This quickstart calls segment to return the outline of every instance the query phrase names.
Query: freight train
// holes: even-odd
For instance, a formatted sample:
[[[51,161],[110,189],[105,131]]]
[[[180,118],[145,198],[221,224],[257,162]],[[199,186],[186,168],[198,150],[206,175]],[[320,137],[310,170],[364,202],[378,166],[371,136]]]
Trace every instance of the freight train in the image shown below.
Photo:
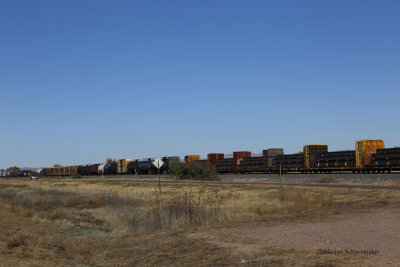
[[[319,144],[307,145],[303,147],[303,152],[292,154],[284,154],[282,149],[273,149],[263,150],[263,156],[252,157],[250,152],[245,151],[233,153],[233,158],[225,159],[218,159],[215,163],[216,170],[221,173],[227,172],[238,173],[280,173],[278,172],[287,173],[297,172],[304,173],[322,173],[341,172],[364,173],[382,173],[400,170],[400,148],[384,148],[384,142],[381,140],[358,140],[355,144],[355,150],[328,152],[328,146],[324,144]]]
[[[355,150],[337,151],[329,152],[326,144],[317,144],[307,145],[303,147],[303,151],[295,154],[284,154],[283,148],[272,148],[264,150],[261,155],[252,156],[251,151],[241,151],[233,152],[232,157],[227,157],[222,153],[209,153],[206,160],[201,160],[199,155],[189,155],[185,156],[185,163],[202,162],[207,163],[215,168],[218,173],[290,173],[294,172],[303,173],[320,173],[341,172],[364,173],[382,173],[400,170],[400,148],[384,148],[384,142],[381,140],[359,140],[355,142]],[[121,159],[114,162],[74,166],[47,168],[40,169],[36,172],[42,176],[70,176],[79,175],[83,176],[102,175],[135,174],[156,174],[157,170],[153,164],[153,158],[142,159],[144,160],[130,159]],[[159,171],[162,173],[169,173],[180,160],[178,156],[171,157],[162,157],[164,164]],[[26,171],[23,173],[13,173],[12,176],[26,176]],[[0,172],[0,176],[11,176],[10,172]]]

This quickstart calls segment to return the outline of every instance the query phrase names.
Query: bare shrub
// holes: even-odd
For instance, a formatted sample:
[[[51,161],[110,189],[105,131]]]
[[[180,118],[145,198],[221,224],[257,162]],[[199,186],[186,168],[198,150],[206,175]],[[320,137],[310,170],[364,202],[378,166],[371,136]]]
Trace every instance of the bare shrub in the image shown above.
[[[58,209],[55,210],[46,216],[47,219],[53,220],[60,219],[64,217],[64,212],[62,210]]]
[[[7,243],[7,247],[8,249],[12,249],[24,246],[26,245],[26,237],[24,236],[18,236],[11,238]]]
[[[95,196],[91,198],[88,202],[87,207],[90,208],[97,208],[101,207],[105,205],[105,202],[103,198],[99,196]]]

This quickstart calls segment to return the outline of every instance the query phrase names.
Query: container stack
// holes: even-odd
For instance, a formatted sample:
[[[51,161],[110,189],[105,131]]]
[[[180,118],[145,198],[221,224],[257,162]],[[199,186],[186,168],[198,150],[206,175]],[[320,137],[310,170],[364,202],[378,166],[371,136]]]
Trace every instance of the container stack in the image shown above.
[[[263,150],[263,167],[265,170],[274,168],[273,167],[273,159],[277,156],[282,155],[284,154],[284,150],[281,148],[269,148],[271,149]]]
[[[346,167],[351,168],[355,167],[355,150],[351,150],[349,151],[341,151],[329,152],[321,153],[315,157],[315,159],[317,163],[317,167],[321,169],[331,169],[342,168]]]
[[[400,166],[400,147],[394,147],[396,148],[381,149],[377,149],[377,152],[374,154],[372,154],[372,160],[371,165],[376,166],[385,166],[389,167],[396,166]]]

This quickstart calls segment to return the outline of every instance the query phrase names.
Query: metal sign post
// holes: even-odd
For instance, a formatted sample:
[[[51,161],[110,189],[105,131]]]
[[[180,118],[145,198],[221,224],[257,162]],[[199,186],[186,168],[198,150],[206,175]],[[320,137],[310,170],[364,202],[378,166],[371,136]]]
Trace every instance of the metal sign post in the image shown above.
[[[159,191],[161,194],[161,190],[160,175],[160,170],[161,166],[165,163],[159,158],[157,158],[151,163],[158,169],[159,183]]]
[[[282,193],[283,194],[282,190],[283,192],[282,187],[282,164],[279,165],[280,169],[279,167],[280,182],[280,201],[282,201],[283,197]]]

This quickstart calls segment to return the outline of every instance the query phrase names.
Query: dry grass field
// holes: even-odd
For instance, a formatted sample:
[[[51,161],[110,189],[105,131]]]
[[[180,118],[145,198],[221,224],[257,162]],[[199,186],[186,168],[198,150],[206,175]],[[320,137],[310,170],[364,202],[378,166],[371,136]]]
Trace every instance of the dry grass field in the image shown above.
[[[235,243],[234,234],[247,229],[285,225],[295,228],[298,224],[336,221],[343,216],[400,208],[400,192],[385,190],[360,190],[290,187],[284,187],[282,193],[278,186],[246,185],[181,184],[164,184],[161,195],[155,183],[136,183],[120,181],[104,181],[100,179],[60,180],[43,179],[36,181],[0,181],[0,266],[225,266],[285,266],[292,265],[315,266],[358,266],[360,262],[367,260],[367,256],[353,255],[325,255],[308,248],[290,248],[266,244],[254,250],[251,242],[244,237]],[[225,235],[225,240],[212,238]]]

